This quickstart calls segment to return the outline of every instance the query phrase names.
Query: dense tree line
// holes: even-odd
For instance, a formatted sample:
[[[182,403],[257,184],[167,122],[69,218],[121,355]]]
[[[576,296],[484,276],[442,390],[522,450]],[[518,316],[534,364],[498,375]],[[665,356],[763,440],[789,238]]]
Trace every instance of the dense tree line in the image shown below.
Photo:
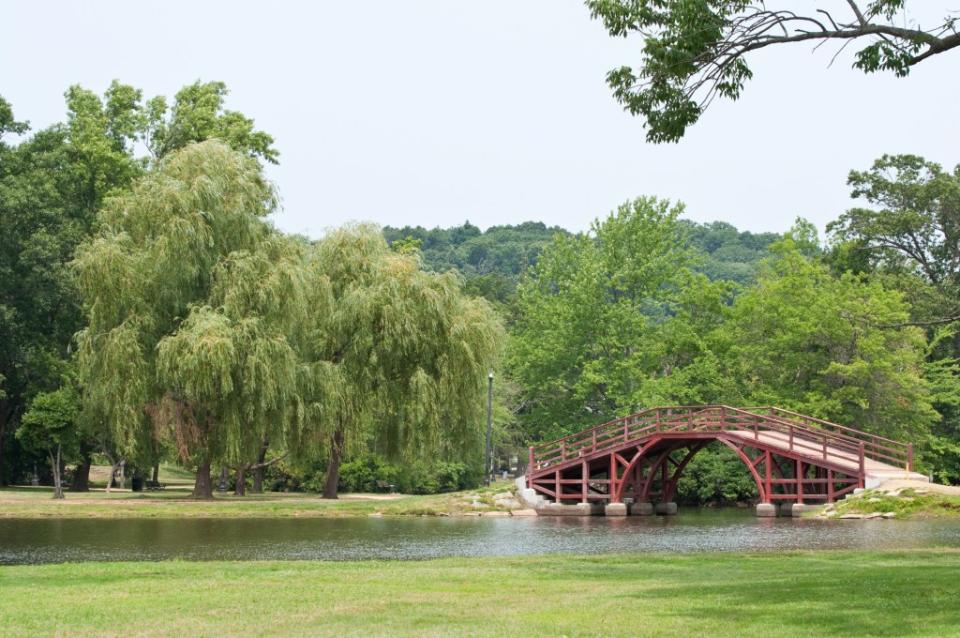
[[[0,467],[0,478],[23,480],[32,460],[48,458],[58,498],[65,465],[74,466],[74,489],[85,489],[93,454],[142,472],[166,458],[196,470],[195,497],[211,497],[214,467],[235,469],[241,494],[245,471],[260,472],[278,459],[326,459],[326,496],[336,497],[341,456],[373,449],[389,458],[465,455],[472,458],[481,438],[482,396],[487,372],[495,367],[501,342],[500,320],[485,301],[463,293],[458,276],[426,272],[415,255],[390,249],[378,227],[347,226],[314,243],[279,233],[265,220],[277,203],[272,185],[263,178],[261,161],[278,161],[270,136],[255,129],[251,119],[223,108],[224,85],[195,83],[179,91],[171,109],[162,97],[144,101],[139,90],[114,82],[102,98],[77,86],[67,92],[68,120],[0,149],[0,219],[3,225],[0,369],[0,459],[14,462]],[[24,136],[28,129],[2,101],[2,133]]]
[[[426,229],[422,227],[383,227],[384,236],[393,246],[417,249],[426,267],[439,273],[454,269],[464,277],[467,291],[486,298],[508,312],[513,305],[517,286],[521,278],[535,264],[542,250],[551,243],[555,235],[570,236],[570,231],[557,226],[548,227],[541,222],[525,222],[517,225],[493,226],[483,231],[468,221],[458,227]],[[688,220],[679,220],[686,230],[685,240],[699,253],[692,267],[712,279],[721,279],[746,284],[752,281],[771,244],[782,237],[777,233],[754,233],[742,231],[725,222],[699,223]]]
[[[67,121],[33,133],[0,99],[0,481],[24,481],[38,462],[47,466],[61,496],[64,470],[71,469],[74,489],[84,489],[94,457],[146,474],[161,461],[175,461],[196,471],[195,496],[210,497],[217,471],[230,473],[240,495],[252,475],[253,488],[314,489],[334,497],[340,488],[365,489],[385,480],[419,491],[464,487],[480,479],[484,384],[488,370],[496,370],[495,443],[508,452],[652,405],[710,403],[773,404],[919,444],[919,467],[945,481],[960,482],[960,301],[960,166],[952,172],[916,156],[887,156],[848,177],[852,195],[864,204],[837,215],[824,240],[801,218],[785,234],[742,232],[723,222],[703,224],[685,220],[683,205],[647,196],[626,202],[579,234],[533,222],[479,229],[468,222],[448,230],[351,224],[312,241],[278,232],[267,220],[277,200],[261,164],[280,159],[271,138],[244,115],[224,108],[226,88],[218,83],[188,85],[168,103],[116,82],[101,96],[74,86],[66,93]],[[694,501],[746,499],[753,488],[738,460],[719,448],[708,448],[691,463],[678,495]]]

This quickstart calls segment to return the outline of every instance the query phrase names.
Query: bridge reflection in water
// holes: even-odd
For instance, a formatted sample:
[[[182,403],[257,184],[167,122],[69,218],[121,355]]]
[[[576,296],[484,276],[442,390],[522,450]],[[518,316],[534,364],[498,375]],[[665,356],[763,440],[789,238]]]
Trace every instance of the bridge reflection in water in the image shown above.
[[[927,479],[913,471],[913,444],[897,441],[775,407],[738,408],[721,405],[650,408],[568,436],[530,447],[525,494],[528,499],[542,502],[538,509],[541,514],[624,515],[675,514],[677,482],[691,459],[708,444],[716,440],[731,449],[739,457],[755,481],[759,498],[758,516],[775,516],[777,502],[787,505],[780,508],[796,515],[806,503],[834,502],[859,488],[875,486],[890,478]]]

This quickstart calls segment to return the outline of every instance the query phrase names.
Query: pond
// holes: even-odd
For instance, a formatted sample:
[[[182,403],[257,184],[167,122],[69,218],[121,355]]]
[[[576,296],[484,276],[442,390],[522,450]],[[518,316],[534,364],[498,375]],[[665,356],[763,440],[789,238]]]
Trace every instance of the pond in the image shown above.
[[[500,556],[554,553],[694,552],[715,551],[773,551],[803,549],[879,549],[941,547],[960,547],[960,523],[953,521],[831,521],[784,518],[756,518],[750,510],[687,510],[674,517],[432,518],[200,519],[0,519],[0,564],[181,559],[186,560],[290,560],[421,559],[449,556]]]

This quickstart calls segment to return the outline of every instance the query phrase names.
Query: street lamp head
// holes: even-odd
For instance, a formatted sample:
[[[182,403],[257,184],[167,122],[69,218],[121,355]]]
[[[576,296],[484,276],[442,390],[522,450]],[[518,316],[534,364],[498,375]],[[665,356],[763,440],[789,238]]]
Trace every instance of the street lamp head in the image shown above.
[[[494,375],[493,371],[490,371],[488,374],[488,379],[491,380],[493,379]]]

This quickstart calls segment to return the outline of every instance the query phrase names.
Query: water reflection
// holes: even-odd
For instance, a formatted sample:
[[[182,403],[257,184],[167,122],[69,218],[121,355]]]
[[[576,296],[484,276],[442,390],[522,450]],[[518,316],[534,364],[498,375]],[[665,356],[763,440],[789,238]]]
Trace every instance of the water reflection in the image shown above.
[[[619,518],[592,517],[490,518],[235,519],[137,520],[0,520],[0,564],[78,561],[187,559],[192,560],[234,560],[289,559],[293,560],[418,559],[446,556],[505,556],[555,552],[582,553],[743,551],[771,551],[797,549],[874,549],[943,546],[960,547],[960,523],[939,521],[833,521],[757,518],[745,510],[688,510],[675,517]]]

